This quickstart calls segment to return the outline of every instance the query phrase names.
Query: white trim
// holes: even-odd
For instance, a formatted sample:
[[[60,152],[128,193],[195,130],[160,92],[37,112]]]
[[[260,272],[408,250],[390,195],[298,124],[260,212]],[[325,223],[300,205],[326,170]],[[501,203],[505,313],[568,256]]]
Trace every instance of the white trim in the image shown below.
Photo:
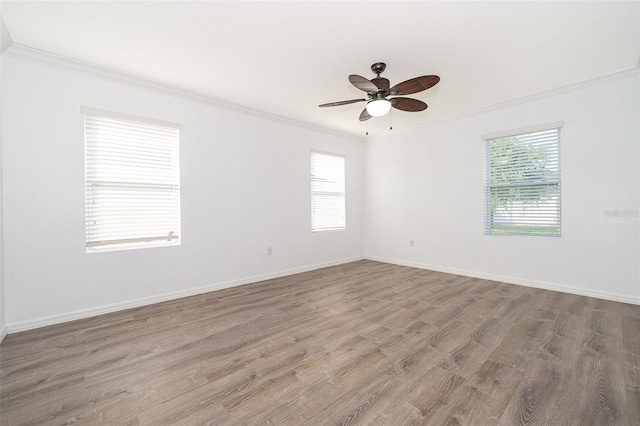
[[[332,266],[363,260],[364,257],[359,256],[296,268],[270,273],[198,287],[186,290],[174,292],[138,299],[76,311],[7,324],[4,328],[10,333],[14,333],[62,323],[66,322],[124,310],[182,298],[214,291],[243,285],[287,276]]]
[[[283,123],[353,140],[364,143],[364,138],[314,124],[274,114],[226,101],[142,79],[119,72],[44,51],[13,43],[2,55],[7,57],[36,63],[54,68],[76,73],[91,77],[95,77],[114,82],[161,93],[181,99],[238,112],[261,118]]]
[[[366,136],[368,139],[386,135],[409,131],[428,126],[436,125],[474,116],[478,114],[486,113],[506,108],[510,108],[529,103],[533,101],[546,99],[583,89],[611,83],[616,81],[634,78],[640,76],[640,62],[637,67],[614,72],[606,75],[561,87],[521,96],[499,102],[478,107],[448,115],[438,117],[399,129],[390,130],[379,134]]]
[[[81,113],[87,115],[108,118],[136,123],[143,123],[156,126],[165,127],[182,130],[182,125],[176,123],[150,118],[131,115],[123,113],[104,110],[81,105]]]
[[[640,305],[640,297],[636,298],[614,293],[590,290],[569,286],[559,285],[545,282],[525,280],[513,277],[482,273],[474,271],[470,271],[453,268],[388,258],[373,256],[364,256],[368,260],[375,261],[441,272],[458,275],[489,280],[504,283],[560,292],[577,295],[590,297],[624,303]]]
[[[378,134],[361,137],[348,133],[262,111],[206,96],[145,80],[84,62],[18,44],[13,43],[1,54],[8,57],[37,63],[55,68],[125,84],[136,87],[161,92],[179,98],[241,112],[247,114],[302,127],[363,142],[370,138],[411,130],[425,126],[436,125],[441,123],[503,108],[510,107],[540,99],[551,97],[583,88],[609,83],[615,81],[634,77],[640,75],[640,59],[637,67],[614,72],[609,74],[569,85],[536,93],[530,94],[448,115],[435,118],[400,129],[396,129]]]
[[[341,153],[337,153],[329,151],[316,149],[314,148],[310,148],[310,153],[314,153],[326,155],[329,155],[337,157],[341,157],[345,159],[345,161],[347,157],[346,154]]]
[[[481,140],[486,140],[505,137],[512,136],[520,135],[524,134],[561,128],[564,126],[564,120],[555,122],[544,124],[530,126],[523,128],[511,130],[500,131],[487,134],[481,136]]]
[[[640,299],[607,292],[593,291],[567,286],[562,286],[543,282],[523,280],[516,278],[439,266],[374,256],[357,256],[328,262],[235,280],[218,283],[177,292],[166,293],[161,295],[133,300],[126,302],[102,306],[94,308],[60,314],[7,324],[0,329],[0,344],[7,334],[14,333],[66,322],[148,305],[233,287],[287,276],[323,268],[357,261],[365,259],[374,261],[435,271],[529,287],[555,291],[631,304],[640,305]]]

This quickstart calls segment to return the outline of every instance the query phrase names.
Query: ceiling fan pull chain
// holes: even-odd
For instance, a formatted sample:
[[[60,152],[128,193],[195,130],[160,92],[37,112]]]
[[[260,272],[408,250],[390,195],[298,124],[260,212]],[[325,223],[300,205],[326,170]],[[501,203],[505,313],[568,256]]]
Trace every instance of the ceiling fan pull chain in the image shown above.
[[[390,126],[390,130],[392,130],[393,129],[392,124],[392,110],[389,111]]]
[[[369,135],[368,128],[368,121],[365,121],[366,130],[366,134],[367,136]]]

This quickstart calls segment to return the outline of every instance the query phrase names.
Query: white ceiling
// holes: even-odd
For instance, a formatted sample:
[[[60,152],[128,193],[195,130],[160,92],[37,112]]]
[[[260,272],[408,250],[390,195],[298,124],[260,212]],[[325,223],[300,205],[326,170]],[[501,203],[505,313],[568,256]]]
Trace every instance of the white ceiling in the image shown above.
[[[393,129],[410,127],[425,121],[576,83],[638,66],[640,51],[640,2],[515,1],[329,2],[265,2],[169,1],[65,2],[1,1],[2,18],[14,43],[39,49],[201,95],[362,137],[366,126],[357,119],[365,103],[318,109],[321,103],[364,97],[364,93],[354,88],[347,80],[349,73],[374,78],[369,65],[380,60],[388,64],[384,76],[393,84],[421,75],[438,74],[442,81],[432,89],[411,96],[429,103],[428,110],[416,113],[393,111]],[[369,119],[369,133],[388,132],[389,118]]]

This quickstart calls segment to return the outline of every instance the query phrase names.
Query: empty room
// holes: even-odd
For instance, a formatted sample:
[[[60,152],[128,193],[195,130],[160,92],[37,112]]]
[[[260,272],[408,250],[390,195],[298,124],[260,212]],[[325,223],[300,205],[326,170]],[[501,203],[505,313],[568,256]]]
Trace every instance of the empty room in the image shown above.
[[[640,1],[12,1],[0,0],[0,424],[5,425],[577,425],[639,425],[640,414]]]

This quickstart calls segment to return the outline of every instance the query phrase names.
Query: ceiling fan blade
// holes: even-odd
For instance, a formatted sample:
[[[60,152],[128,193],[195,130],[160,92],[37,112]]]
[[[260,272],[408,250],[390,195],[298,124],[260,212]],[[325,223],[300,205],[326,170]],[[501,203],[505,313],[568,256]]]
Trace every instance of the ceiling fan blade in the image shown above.
[[[416,112],[424,110],[429,106],[422,101],[410,98],[400,97],[396,98],[390,99],[391,104],[394,108],[405,111],[410,112]]]
[[[350,100],[341,101],[335,102],[327,103],[319,105],[319,107],[328,107],[344,105],[359,102],[366,101],[366,99],[352,99]]]
[[[411,79],[400,83],[392,87],[389,91],[391,95],[405,95],[410,94],[417,93],[430,88],[437,84],[440,80],[439,76],[433,75],[429,75],[427,76],[422,76]]]
[[[352,74],[353,75],[349,75],[349,81],[357,88],[364,91],[369,92],[378,92],[378,87],[373,83],[367,79],[361,76]]]
[[[388,79],[381,77],[377,77],[371,80],[371,82],[376,86],[378,90],[387,91],[389,91],[390,83]]]
[[[361,112],[359,119],[361,121],[365,121],[373,117],[368,113],[368,112],[366,108]]]

